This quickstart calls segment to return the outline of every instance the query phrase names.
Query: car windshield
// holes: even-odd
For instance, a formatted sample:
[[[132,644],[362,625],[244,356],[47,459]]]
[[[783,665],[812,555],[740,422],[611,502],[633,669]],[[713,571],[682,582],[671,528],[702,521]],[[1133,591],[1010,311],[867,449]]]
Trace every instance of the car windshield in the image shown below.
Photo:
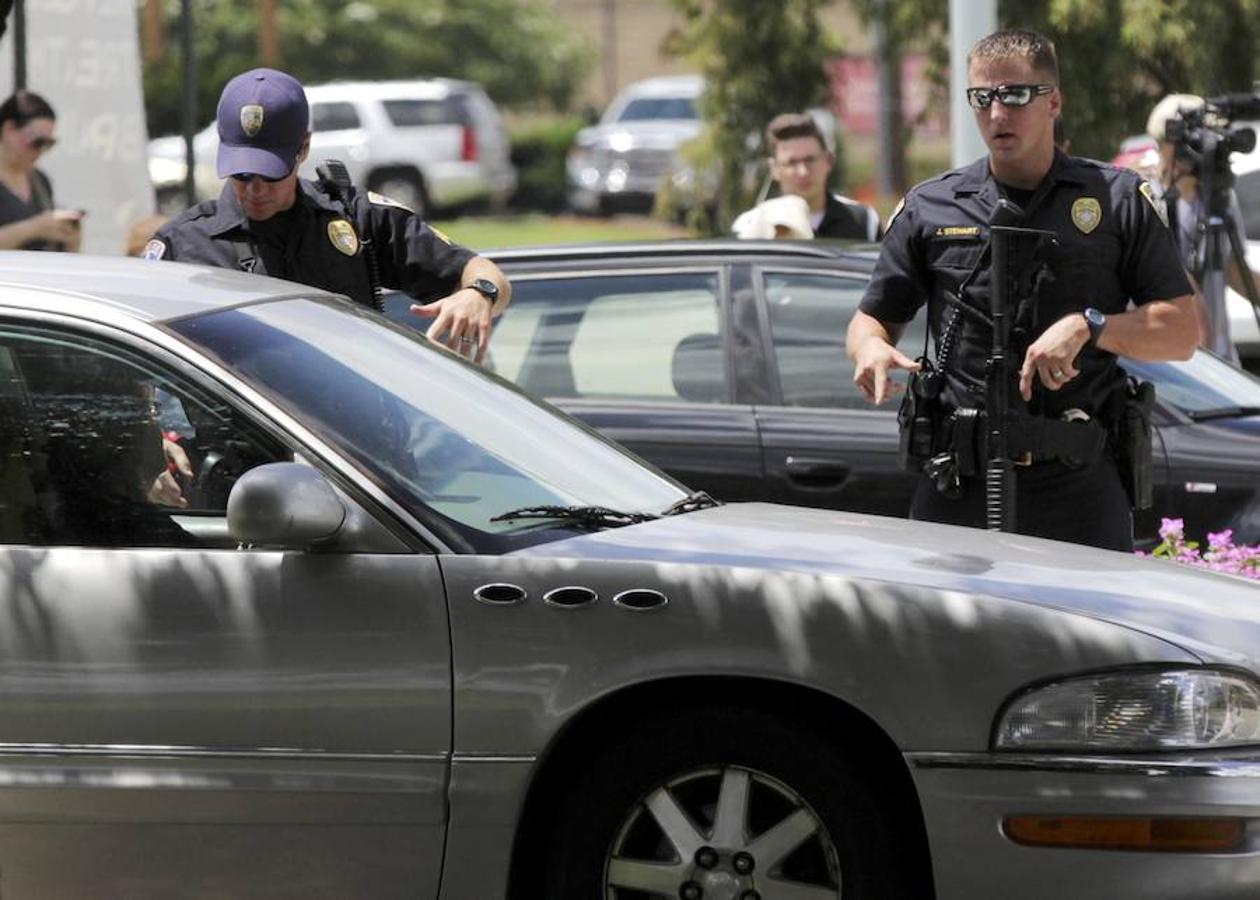
[[[581,424],[499,378],[432,346],[422,335],[337,299],[292,299],[226,310],[174,322],[169,327],[280,403],[319,436],[345,453],[359,468],[415,514],[432,523],[456,545],[479,552],[499,552],[574,534],[575,525],[563,519],[495,520],[506,511],[533,506],[597,506],[621,512],[657,514],[687,496],[679,485]]]
[[[1204,351],[1197,351],[1189,361],[1146,363],[1126,358],[1121,363],[1125,370],[1138,378],[1155,383],[1157,396],[1162,400],[1189,415],[1235,410],[1243,414],[1248,410],[1260,408],[1260,379],[1225,362],[1219,358]]]
[[[646,97],[632,100],[622,109],[616,120],[621,122],[666,119],[697,119],[697,113],[692,99],[685,97]]]

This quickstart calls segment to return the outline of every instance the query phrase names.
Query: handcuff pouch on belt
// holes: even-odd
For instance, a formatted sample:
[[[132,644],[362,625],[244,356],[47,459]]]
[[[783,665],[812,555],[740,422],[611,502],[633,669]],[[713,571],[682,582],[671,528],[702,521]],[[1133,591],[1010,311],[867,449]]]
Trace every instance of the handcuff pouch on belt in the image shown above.
[[[1140,382],[1128,376],[1118,403],[1118,409],[1112,417],[1112,434],[1116,465],[1133,511],[1149,509],[1153,504],[1153,479],[1154,475],[1152,429],[1151,420],[1155,397],[1155,386],[1149,382]]]

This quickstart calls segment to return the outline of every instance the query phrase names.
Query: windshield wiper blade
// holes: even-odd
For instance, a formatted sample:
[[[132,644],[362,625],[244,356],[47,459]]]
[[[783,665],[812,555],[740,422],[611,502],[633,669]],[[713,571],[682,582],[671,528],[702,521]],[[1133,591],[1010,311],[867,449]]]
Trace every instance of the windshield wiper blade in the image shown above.
[[[1215,419],[1234,418],[1256,415],[1260,415],[1260,406],[1252,406],[1238,405],[1236,406],[1227,406],[1203,410],[1191,410],[1186,413],[1195,422]]]
[[[697,491],[667,506],[660,514],[663,517],[686,513],[706,508],[722,505],[704,491]]]
[[[492,517],[490,521],[505,521],[519,519],[555,519],[571,524],[592,527],[620,527],[658,519],[656,515],[639,512],[623,512],[600,506],[575,506],[539,505],[515,509]]]

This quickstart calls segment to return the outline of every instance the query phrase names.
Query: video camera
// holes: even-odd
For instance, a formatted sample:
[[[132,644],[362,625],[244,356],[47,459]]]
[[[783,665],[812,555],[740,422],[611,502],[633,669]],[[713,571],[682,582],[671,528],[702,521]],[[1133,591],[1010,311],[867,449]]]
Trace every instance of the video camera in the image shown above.
[[[1165,126],[1165,138],[1174,145],[1175,158],[1190,163],[1192,173],[1198,177],[1208,174],[1223,176],[1227,182],[1232,183],[1229,156],[1232,152],[1250,152],[1255,148],[1257,140],[1255,130],[1249,127],[1234,127],[1233,122],[1237,120],[1260,120],[1260,93],[1231,94],[1208,98],[1201,107],[1181,109],[1177,118],[1170,119]]]

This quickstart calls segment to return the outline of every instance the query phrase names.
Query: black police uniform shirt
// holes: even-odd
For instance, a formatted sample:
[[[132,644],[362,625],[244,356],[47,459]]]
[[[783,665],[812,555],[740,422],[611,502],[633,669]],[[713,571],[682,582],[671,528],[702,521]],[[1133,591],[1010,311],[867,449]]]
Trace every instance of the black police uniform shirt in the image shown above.
[[[365,305],[372,305],[372,291],[362,241],[370,238],[374,242],[382,287],[402,290],[416,299],[431,300],[450,294],[458,285],[465,265],[476,254],[454,243],[407,208],[379,194],[354,191],[351,198],[354,225],[352,229],[341,204],[324,191],[319,183],[299,178],[294,207],[263,222],[248,221],[228,183],[217,200],[206,201],[182,213],[160,228],[144,250],[144,258],[172,260],[245,270],[289,280],[346,295]]]
[[[1048,327],[1066,315],[1092,307],[1110,315],[1123,312],[1130,304],[1172,299],[1192,293],[1164,219],[1163,209],[1150,184],[1132,171],[1057,153],[1050,172],[1023,203],[1023,227],[1054,232],[1058,244],[1042,250],[1048,265],[1014,320],[1012,343],[1014,369],[1022,367],[1024,351]],[[972,277],[964,301],[986,316],[958,315],[956,345],[947,365],[945,401],[949,407],[983,407],[985,366],[991,352],[989,254],[985,253],[990,215],[1005,190],[992,178],[987,157],[913,187],[889,222],[875,271],[859,308],[885,324],[909,323],[926,300],[932,336],[938,340],[953,311],[951,297]],[[1086,343],[1075,362],[1080,374],[1057,392],[1042,390],[1036,378],[1029,412],[1055,418],[1073,407],[1106,420],[1124,376],[1114,355]],[[1024,272],[1030,248],[1022,245],[1012,268]],[[919,356],[923,347],[900,348],[910,356]]]
[[[879,217],[873,208],[854,200],[828,192],[822,219],[814,229],[815,238],[847,239],[869,241],[877,241],[881,234]]]

